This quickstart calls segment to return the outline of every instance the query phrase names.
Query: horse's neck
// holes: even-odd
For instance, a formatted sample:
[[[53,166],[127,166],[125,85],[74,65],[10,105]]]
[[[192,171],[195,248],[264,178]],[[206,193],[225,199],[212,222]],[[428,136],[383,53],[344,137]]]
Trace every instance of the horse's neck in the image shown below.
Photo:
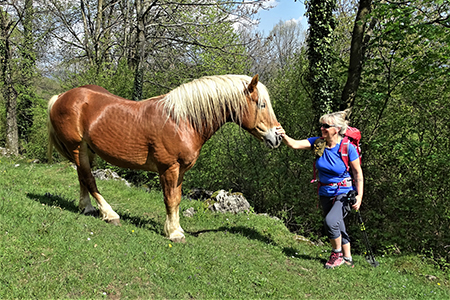
[[[239,125],[239,123],[238,119],[234,116],[232,117],[228,112],[226,118],[227,119],[214,122],[213,123],[203,124],[202,127],[197,129],[197,130],[201,136],[205,143],[218,131],[224,126],[228,123],[233,123]]]

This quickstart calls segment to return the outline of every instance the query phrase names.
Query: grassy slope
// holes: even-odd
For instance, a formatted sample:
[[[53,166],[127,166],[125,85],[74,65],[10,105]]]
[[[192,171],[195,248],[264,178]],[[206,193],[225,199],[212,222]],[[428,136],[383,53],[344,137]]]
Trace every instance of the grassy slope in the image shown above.
[[[122,217],[122,227],[109,225],[97,218],[80,215],[77,211],[78,188],[76,172],[69,164],[41,165],[0,158],[0,299],[23,298],[145,298],[215,298],[219,299],[230,298],[253,299],[257,298],[326,299],[450,299],[449,275],[436,269],[420,257],[403,256],[378,258],[382,266],[371,268],[362,257],[355,255],[356,267],[352,269],[342,267],[335,270],[324,270],[323,264],[328,256],[327,248],[297,242],[280,221],[253,214],[225,215],[203,212],[202,202],[183,200],[181,206],[182,211],[192,206],[199,212],[193,218],[181,217],[182,226],[188,232],[185,244],[174,244],[162,236],[165,214],[161,193],[150,194],[135,188],[127,188],[122,182],[98,182],[99,188],[105,198]],[[425,275],[434,275],[435,279],[431,280]]]

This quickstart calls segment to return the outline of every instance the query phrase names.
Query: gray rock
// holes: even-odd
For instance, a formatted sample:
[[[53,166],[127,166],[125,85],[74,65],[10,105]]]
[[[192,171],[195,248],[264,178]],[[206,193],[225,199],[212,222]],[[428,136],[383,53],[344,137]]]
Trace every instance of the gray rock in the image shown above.
[[[225,213],[227,212],[236,213],[248,211],[250,208],[250,204],[242,194],[243,193],[232,193],[222,190],[214,193],[212,198],[213,202],[209,207],[211,211]]]
[[[117,173],[109,169],[99,169],[92,172],[92,173],[95,178],[102,180],[118,180],[122,181],[129,187],[132,185],[124,179],[120,177]]]
[[[191,217],[196,213],[193,207],[190,207],[190,208],[185,211],[184,211],[183,215],[187,217]]]

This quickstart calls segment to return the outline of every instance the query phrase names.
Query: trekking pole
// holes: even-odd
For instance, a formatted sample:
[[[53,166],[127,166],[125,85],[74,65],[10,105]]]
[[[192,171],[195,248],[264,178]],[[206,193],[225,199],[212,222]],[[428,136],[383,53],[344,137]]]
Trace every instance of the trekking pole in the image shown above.
[[[356,211],[360,225],[360,227],[365,245],[367,250],[366,256],[366,260],[371,266],[376,267],[380,264],[376,260],[371,248],[366,230],[365,225],[362,219],[361,214],[358,209]],[[356,202],[356,198],[357,192],[353,190],[347,193],[349,204],[353,206]]]

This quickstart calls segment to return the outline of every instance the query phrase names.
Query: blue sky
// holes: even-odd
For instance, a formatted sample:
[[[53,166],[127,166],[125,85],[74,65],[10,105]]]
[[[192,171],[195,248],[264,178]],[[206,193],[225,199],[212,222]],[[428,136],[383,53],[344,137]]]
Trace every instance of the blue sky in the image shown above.
[[[270,31],[280,20],[284,22],[289,20],[293,20],[302,24],[302,27],[305,31],[307,27],[307,21],[304,15],[305,10],[304,1],[302,0],[297,0],[296,2],[293,0],[267,0],[268,5],[275,6],[274,8],[267,10],[260,10],[259,14],[260,22],[258,29],[263,32],[266,36]]]

